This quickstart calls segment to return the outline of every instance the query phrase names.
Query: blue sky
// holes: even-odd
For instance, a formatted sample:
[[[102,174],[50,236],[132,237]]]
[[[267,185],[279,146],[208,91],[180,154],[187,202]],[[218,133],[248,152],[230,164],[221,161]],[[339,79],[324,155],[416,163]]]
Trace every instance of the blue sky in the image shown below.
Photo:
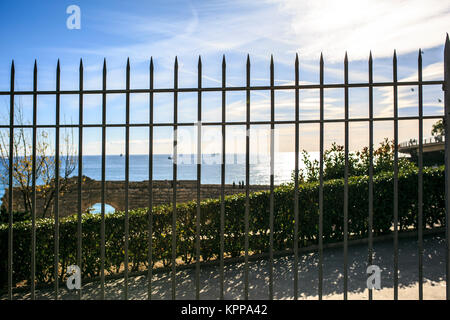
[[[310,1],[284,0],[232,1],[64,1],[17,1],[0,2],[0,16],[2,47],[0,54],[0,90],[9,90],[9,74],[11,59],[16,61],[16,90],[31,90],[34,58],[38,61],[38,87],[43,90],[55,88],[56,60],[61,59],[61,89],[77,89],[79,59],[83,57],[86,89],[101,89],[102,62],[106,57],[108,68],[108,88],[124,88],[126,58],[131,60],[131,87],[148,88],[148,61],[152,55],[155,63],[155,86],[161,88],[173,86],[173,66],[175,55],[179,60],[179,87],[196,87],[198,55],[203,57],[203,86],[220,86],[222,54],[227,58],[227,85],[238,86],[245,84],[245,57],[250,53],[252,85],[268,85],[270,54],[274,55],[276,84],[289,84],[293,82],[295,53],[299,53],[301,81],[305,83],[317,83],[319,78],[319,56],[322,51],[325,59],[325,82],[343,82],[343,57],[347,50],[350,62],[350,82],[367,82],[367,58],[371,49],[374,56],[374,81],[388,81],[392,80],[392,53],[397,49],[399,65],[399,80],[417,80],[417,52],[423,48],[424,80],[438,80],[443,78],[443,45],[446,33],[450,30],[450,2],[441,0],[419,1]],[[319,91],[301,91],[300,114],[301,119],[313,119],[319,116]],[[325,90],[325,117],[343,117],[344,93],[342,89]],[[265,120],[270,118],[270,92],[252,92],[252,120]],[[428,115],[443,114],[442,92],[439,86],[424,88],[424,113]],[[350,117],[365,117],[368,113],[368,89],[350,89]],[[407,87],[399,89],[399,116],[417,115],[417,91]],[[155,121],[168,123],[173,118],[172,94],[155,94]],[[379,88],[374,91],[375,116],[392,116],[392,88]],[[245,92],[227,94],[227,117],[229,121],[245,119]],[[179,121],[192,122],[196,120],[197,95],[185,93],[179,96]],[[294,108],[294,91],[276,93],[276,119],[292,119]],[[148,94],[134,94],[131,98],[131,122],[148,122]],[[125,95],[112,95],[108,97],[108,123],[119,123],[125,120]],[[203,97],[204,121],[220,120],[220,93],[205,93]],[[62,96],[62,123],[78,123],[78,96]],[[101,122],[101,96],[89,95],[85,97],[85,123]],[[55,98],[42,96],[38,99],[39,124],[53,124]],[[124,129],[107,129],[107,152],[113,154],[124,153]],[[278,126],[277,131],[277,151],[294,151],[293,126]],[[131,153],[142,154],[148,153],[147,129],[131,129]],[[353,123],[351,127],[351,148],[356,149],[368,144],[368,124]],[[318,128],[315,124],[301,127],[302,148],[313,151],[318,149]],[[157,128],[156,132],[155,153],[171,153],[171,128]],[[208,152],[220,152],[219,128],[210,128],[203,131],[204,149]],[[81,8],[81,30],[69,30],[66,26],[66,7],[74,4]],[[85,142],[85,154],[100,154],[100,129],[88,129]],[[229,151],[243,152],[244,129],[238,127],[229,130]],[[344,136],[343,125],[326,125],[326,144],[333,142],[343,143]],[[195,150],[195,130],[187,128],[182,134],[181,153],[189,153]],[[400,141],[418,136],[417,121],[400,122]],[[378,123],[375,127],[375,142],[392,135],[392,123]],[[22,96],[17,99],[23,110],[25,121],[31,121],[31,97]],[[268,127],[252,130],[260,136],[258,152],[267,152]],[[0,97],[0,122],[7,122],[8,97]],[[428,137],[433,121],[425,121],[424,135]]]

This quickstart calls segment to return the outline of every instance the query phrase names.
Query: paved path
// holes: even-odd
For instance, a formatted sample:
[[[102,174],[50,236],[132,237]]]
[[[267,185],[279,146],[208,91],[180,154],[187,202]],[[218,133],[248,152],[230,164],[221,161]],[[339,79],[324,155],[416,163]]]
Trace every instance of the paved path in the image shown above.
[[[424,299],[445,299],[445,239],[441,236],[434,235],[424,237]],[[399,299],[418,299],[418,271],[417,242],[413,239],[399,239],[399,266],[400,274]],[[366,288],[367,244],[349,246],[349,280],[348,285],[349,299],[367,299],[369,293]],[[323,291],[324,299],[343,299],[343,261],[342,248],[324,249],[324,276]],[[393,299],[393,245],[391,240],[374,243],[375,255],[374,263],[382,269],[381,284],[382,290],[374,292],[374,299]],[[299,286],[301,299],[317,299],[318,277],[318,253],[308,253],[300,255],[299,276]],[[293,255],[274,259],[274,291],[275,299],[293,299]],[[261,260],[249,263],[249,299],[268,299],[268,260]],[[243,281],[243,263],[236,263],[225,266],[225,299],[242,299],[244,286]],[[219,295],[219,267],[202,267],[201,274],[201,299],[217,299]],[[195,299],[195,268],[177,272],[177,299]],[[171,299],[171,282],[170,273],[154,274],[153,281],[153,299]],[[147,299],[147,276],[137,276],[129,279],[129,299]],[[123,299],[123,279],[118,280],[108,280],[106,284],[106,299]],[[98,299],[100,295],[99,283],[88,283],[83,286],[83,299]],[[51,289],[36,291],[36,299],[44,299],[53,298],[53,293]],[[73,299],[77,296],[66,289],[64,282],[61,286],[61,299]],[[29,293],[16,293],[15,299],[29,299]]]

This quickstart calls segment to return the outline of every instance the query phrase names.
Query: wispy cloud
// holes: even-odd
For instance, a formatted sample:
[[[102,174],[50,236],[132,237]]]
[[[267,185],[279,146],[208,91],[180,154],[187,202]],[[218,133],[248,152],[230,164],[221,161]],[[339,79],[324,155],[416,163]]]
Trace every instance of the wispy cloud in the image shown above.
[[[99,23],[98,28],[105,32],[118,34],[135,40],[135,45],[114,46],[110,48],[100,48],[78,49],[85,54],[103,52],[107,49],[109,54],[123,56],[131,55],[136,59],[147,59],[149,55],[160,56],[163,60],[176,54],[184,56],[222,52],[232,52],[249,53],[267,59],[268,50],[274,50],[281,62],[291,63],[293,52],[300,52],[303,58],[314,60],[322,50],[329,61],[341,61],[345,51],[349,52],[349,59],[366,59],[371,48],[377,57],[386,57],[391,55],[394,47],[401,53],[407,53],[422,48],[431,48],[442,44],[446,31],[450,29],[450,3],[442,0],[380,1],[358,0],[335,1],[331,0],[308,1],[288,0],[267,0],[242,2],[234,1],[192,4],[185,14],[176,16],[176,20],[163,17],[150,18],[143,15],[119,13],[115,12],[106,13],[103,19],[110,23]]]
[[[418,109],[418,94],[416,86],[412,87],[400,86],[398,89],[398,106],[399,110],[403,109],[414,108]],[[379,104],[382,110],[378,115],[382,117],[389,117],[393,115],[393,110],[394,96],[392,87],[382,87],[377,89],[380,93],[381,98]],[[432,86],[429,94],[424,97],[424,102],[425,108],[443,109],[443,103],[439,99],[442,94],[440,86]],[[423,78],[429,80],[437,80],[443,78],[443,74],[444,66],[442,62],[431,64],[423,68]],[[418,81],[418,76],[417,72],[398,80],[401,81]]]
[[[397,1],[383,0],[379,1],[361,0],[336,1],[330,0],[309,1],[283,0],[270,0],[269,2],[276,3],[281,11],[286,15],[285,19],[289,19],[290,25],[284,36],[297,42],[296,49],[302,52],[304,56],[312,58],[317,57],[318,52],[323,51],[330,60],[337,60],[342,59],[343,53],[347,50],[351,59],[366,59],[368,52],[372,49],[377,57],[386,57],[392,55],[392,51],[395,47],[401,54],[416,51],[419,47],[430,48],[443,44],[445,34],[450,28],[450,3],[446,1],[434,0],[427,1],[415,0],[409,1],[401,0]]]

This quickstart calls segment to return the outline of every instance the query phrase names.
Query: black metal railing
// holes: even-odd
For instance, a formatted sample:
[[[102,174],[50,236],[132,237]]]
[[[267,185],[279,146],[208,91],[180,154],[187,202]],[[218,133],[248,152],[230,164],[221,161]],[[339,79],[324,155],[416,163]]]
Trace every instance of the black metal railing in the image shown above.
[[[149,189],[148,210],[149,234],[153,234],[153,152],[154,128],[162,126],[173,127],[173,198],[171,275],[173,300],[176,296],[176,267],[177,177],[177,128],[183,126],[198,126],[197,156],[200,160],[202,155],[201,132],[203,126],[221,126],[222,133],[220,233],[220,298],[224,299],[224,266],[225,180],[226,130],[228,126],[245,125],[247,132],[245,142],[245,197],[244,288],[243,297],[248,300],[249,286],[249,243],[250,127],[258,125],[271,125],[270,143],[269,282],[269,298],[274,299],[273,278],[274,187],[274,130],[276,125],[291,124],[295,125],[294,215],[295,219],[294,234],[299,234],[299,205],[298,200],[300,124],[320,124],[319,214],[318,243],[319,262],[318,277],[318,297],[322,300],[323,282],[323,272],[324,160],[324,124],[329,123],[345,123],[344,222],[343,246],[344,264],[344,300],[348,297],[348,239],[349,122],[367,122],[369,126],[369,151],[370,165],[369,169],[368,236],[368,264],[373,264],[373,191],[374,123],[378,121],[394,121],[394,207],[393,211],[394,265],[394,299],[398,299],[398,251],[398,122],[404,120],[419,120],[418,189],[418,221],[419,299],[423,297],[423,119],[441,119],[443,115],[423,116],[423,86],[442,85],[445,92],[445,137],[450,131],[450,42],[447,35],[444,58],[445,79],[437,81],[423,81],[422,76],[422,51],[418,56],[418,81],[397,81],[397,57],[395,51],[393,58],[393,80],[389,82],[373,82],[373,61],[370,53],[368,64],[368,83],[349,83],[348,59],[346,54],[344,61],[344,84],[324,84],[324,58],[320,57],[320,84],[299,84],[299,59],[297,54],[295,61],[295,84],[279,86],[274,84],[274,63],[272,57],[270,63],[270,86],[250,86],[250,56],[247,57],[246,72],[246,86],[234,87],[227,86],[225,56],[222,62],[222,83],[220,87],[202,87],[202,61],[198,60],[198,86],[194,88],[178,88],[178,62],[175,58],[173,88],[154,88],[154,66],[151,58],[149,67],[150,79],[148,89],[130,89],[130,60],[126,64],[126,89],[107,89],[107,74],[106,59],[103,66],[102,90],[85,90],[83,86],[83,62],[79,61],[79,90],[60,90],[60,62],[56,67],[56,90],[37,90],[37,64],[34,64],[33,91],[16,91],[14,60],[11,67],[11,82],[9,91],[1,91],[0,96],[10,96],[10,125],[0,125],[0,129],[9,129],[9,163],[13,163],[14,130],[20,128],[31,128],[33,133],[32,194],[31,277],[31,298],[35,300],[36,244],[36,137],[38,128],[52,128],[56,130],[55,141],[55,157],[59,159],[60,138],[59,133],[60,128],[78,128],[78,182],[77,263],[81,268],[82,258],[82,186],[83,128],[101,128],[102,143],[101,168],[101,222],[100,265],[101,298],[105,299],[105,209],[106,129],[112,127],[125,128],[125,215],[124,298],[128,299],[129,261],[129,185],[130,127],[149,127]],[[324,119],[324,89],[341,88],[345,90],[345,117],[341,119]],[[8,211],[9,215],[8,244],[8,298],[13,299],[13,166],[9,165]],[[320,119],[299,119],[299,95],[301,90],[320,89]],[[404,86],[418,86],[418,116],[398,117],[398,88]],[[198,96],[198,123],[178,122],[178,93],[196,92]],[[295,120],[275,120],[275,93],[279,90],[295,90]],[[202,122],[202,96],[203,92],[222,92],[222,118],[220,122]],[[349,88],[369,88],[369,116],[360,118],[349,118]],[[233,91],[246,92],[246,121],[226,121],[226,93]],[[106,97],[110,94],[126,94],[126,123],[106,124]],[[201,161],[197,161],[197,198],[195,252],[195,297],[200,299],[200,213]],[[270,90],[270,121],[251,121],[251,91]],[[393,91],[393,117],[374,117],[373,89],[377,87],[391,87]],[[154,123],[154,93],[173,93],[173,123]],[[130,123],[130,96],[134,93],[149,93],[149,123]],[[83,119],[83,97],[92,94],[102,94],[102,124],[84,124]],[[55,125],[37,125],[37,99],[38,95],[56,95]],[[79,124],[60,124],[60,95],[79,95]],[[14,124],[14,100],[16,95],[33,95],[33,124]],[[54,298],[59,299],[59,195],[56,191],[54,209],[54,263],[55,269]],[[447,218],[450,203],[449,146],[445,138],[445,195]],[[298,299],[299,247],[298,237],[294,237],[294,258],[293,275],[294,299]],[[450,299],[449,278],[450,273],[449,258],[449,223],[446,227],[446,295]],[[152,239],[150,235],[148,246],[148,265],[153,266]],[[148,267],[148,299],[152,294],[152,268]],[[56,161],[56,171],[55,184],[59,183],[59,161]],[[369,300],[373,292],[369,289]]]
[[[445,136],[443,135],[436,135],[436,136],[424,138],[422,139],[422,143],[425,144],[429,145],[432,144],[437,144],[444,143],[445,139]],[[405,141],[400,143],[399,146],[401,148],[415,147],[419,145],[419,140],[413,139],[408,140],[410,141]]]

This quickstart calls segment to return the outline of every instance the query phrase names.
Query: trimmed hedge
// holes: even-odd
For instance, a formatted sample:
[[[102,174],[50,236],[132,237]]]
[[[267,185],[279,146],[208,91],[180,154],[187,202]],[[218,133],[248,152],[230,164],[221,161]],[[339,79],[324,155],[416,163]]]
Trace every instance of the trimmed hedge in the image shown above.
[[[284,250],[293,246],[294,217],[293,207],[294,191],[293,183],[276,187],[274,195],[274,250]],[[325,181],[324,189],[323,243],[343,241],[343,179]],[[251,254],[269,252],[269,191],[263,191],[250,194],[249,249]],[[299,185],[299,241],[301,247],[317,243],[319,209],[318,211],[319,186],[317,182]],[[444,176],[444,167],[434,169],[424,169],[424,189],[424,226],[445,225]],[[240,194],[225,197],[225,255],[238,256],[244,252],[244,228],[245,194]],[[349,238],[362,238],[368,235],[368,176],[349,178]],[[84,214],[82,218],[82,277],[95,277],[100,275],[100,237],[101,217],[97,214]],[[41,283],[54,282],[54,224],[52,219],[43,219],[36,222],[36,280]],[[144,208],[129,211],[129,252],[130,270],[135,271],[148,265],[148,210]],[[201,202],[201,256],[204,261],[215,259],[220,251],[220,199],[209,199]],[[374,177],[374,235],[389,233],[393,220],[393,173],[383,173]],[[195,232],[196,202],[177,204],[177,255],[183,263],[195,263]],[[106,214],[105,222],[106,238],[105,269],[114,274],[121,266],[124,259],[124,212]],[[171,262],[171,245],[172,205],[163,205],[154,208],[153,223],[153,261],[158,261],[168,267]],[[417,171],[400,172],[399,181],[398,208],[400,229],[417,228]],[[31,243],[31,222],[14,223],[13,280],[15,284],[30,279]],[[69,265],[76,264],[77,240],[77,215],[60,220],[60,244],[59,253],[62,275]],[[7,277],[8,225],[0,224],[0,287],[5,287]]]

